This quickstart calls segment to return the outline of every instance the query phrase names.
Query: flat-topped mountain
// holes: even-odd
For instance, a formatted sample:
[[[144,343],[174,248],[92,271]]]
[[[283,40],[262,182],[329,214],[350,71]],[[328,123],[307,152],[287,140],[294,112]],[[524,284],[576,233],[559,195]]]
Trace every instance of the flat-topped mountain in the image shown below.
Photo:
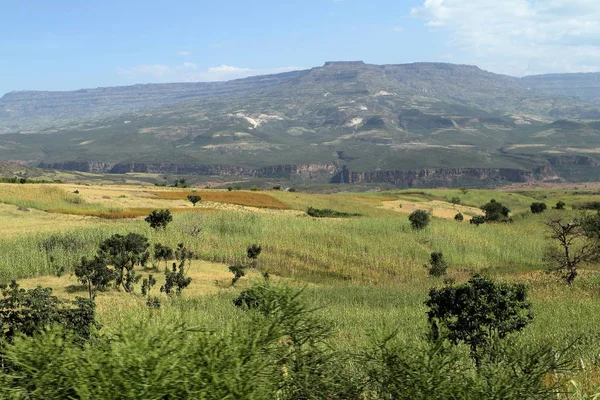
[[[597,149],[600,145],[600,128],[594,120],[600,119],[600,105],[566,96],[559,96],[539,91],[520,79],[484,71],[474,66],[437,63],[419,63],[396,65],[371,65],[360,62],[328,62],[324,66],[302,71],[241,79],[228,82],[157,84],[63,92],[12,92],[0,99],[0,128],[16,132],[0,136],[0,159],[17,159],[52,167],[100,172],[158,172],[269,176],[301,175],[305,178],[334,181],[369,180],[406,181],[405,176],[392,171],[413,171],[429,176],[431,181],[447,182],[446,175],[459,176],[466,181],[476,179],[530,179],[563,175],[569,179],[578,179],[595,170]],[[574,168],[568,161],[579,156],[588,161],[579,160]]]

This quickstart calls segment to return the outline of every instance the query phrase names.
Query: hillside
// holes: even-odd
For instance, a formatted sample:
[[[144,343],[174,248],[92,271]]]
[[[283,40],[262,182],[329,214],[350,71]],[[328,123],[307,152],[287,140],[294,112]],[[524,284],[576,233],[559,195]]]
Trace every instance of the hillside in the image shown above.
[[[542,178],[555,178],[563,172],[568,179],[593,179],[600,171],[595,158],[600,147],[600,125],[586,120],[600,119],[600,106],[571,98],[548,95],[524,86],[519,79],[487,72],[473,66],[432,63],[397,65],[370,65],[359,62],[328,62],[324,66],[303,71],[217,83],[148,85],[60,93],[22,92],[5,95],[0,105],[11,116],[1,122],[7,130],[7,120],[27,125],[26,130],[0,136],[0,159],[16,159],[58,169],[112,173],[141,172],[285,178],[325,182],[389,182],[400,186],[458,184],[476,181],[524,181]],[[42,127],[44,119],[51,117],[56,125]],[[64,118],[72,114],[71,123]]]
[[[528,76],[522,78],[522,82],[529,87],[535,90],[554,95],[567,96],[573,97],[592,102],[600,102],[600,73],[571,73],[569,74],[551,74]]]

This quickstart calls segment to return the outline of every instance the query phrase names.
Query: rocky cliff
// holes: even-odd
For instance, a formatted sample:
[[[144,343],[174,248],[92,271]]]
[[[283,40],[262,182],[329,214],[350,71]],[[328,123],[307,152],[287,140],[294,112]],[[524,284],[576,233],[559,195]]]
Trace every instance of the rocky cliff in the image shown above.
[[[235,166],[217,165],[182,165],[171,163],[158,163],[154,164],[142,163],[108,163],[96,161],[74,161],[59,163],[41,163],[39,167],[56,169],[95,173],[123,174],[128,173],[147,173],[189,175],[220,176],[247,178],[257,178],[302,179],[311,181],[324,180],[333,183],[388,183],[401,187],[453,185],[475,183],[483,181],[525,182],[554,176],[550,164],[545,164],[533,170],[506,168],[440,168],[405,170],[398,170],[352,171],[346,167],[340,168],[328,163],[279,165],[260,168],[251,168]]]

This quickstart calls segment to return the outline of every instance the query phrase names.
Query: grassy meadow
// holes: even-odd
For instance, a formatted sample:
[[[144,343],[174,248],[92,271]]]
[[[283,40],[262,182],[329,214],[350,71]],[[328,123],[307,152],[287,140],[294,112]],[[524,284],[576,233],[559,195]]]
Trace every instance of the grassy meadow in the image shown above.
[[[423,265],[427,263],[431,252],[442,252],[450,267],[448,274],[460,283],[481,270],[499,280],[526,283],[530,289],[535,319],[516,339],[525,346],[546,341],[558,347],[574,342],[574,353],[580,365],[564,388],[578,387],[577,394],[563,394],[558,398],[589,399],[600,390],[600,270],[595,266],[587,266],[571,288],[545,272],[543,256],[549,242],[544,222],[550,212],[578,215],[570,206],[599,198],[593,191],[542,189],[514,191],[488,190],[398,190],[382,192],[325,194],[273,191],[260,192],[164,188],[120,185],[30,185],[0,184],[0,283],[16,279],[25,287],[50,286],[61,297],[87,296],[72,273],[72,268],[81,258],[93,256],[100,242],[115,233],[137,232],[148,237],[150,242],[174,246],[183,242],[196,256],[189,269],[193,282],[180,299],[168,302],[159,310],[148,310],[143,299],[115,290],[100,293],[97,299],[99,318],[105,332],[117,331],[122,326],[148,319],[169,323],[184,318],[196,325],[217,331],[245,318],[230,303],[240,290],[261,279],[259,273],[251,273],[232,288],[228,266],[244,262],[248,245],[259,244],[264,248],[259,258],[261,271],[266,271],[279,283],[305,289],[302,298],[335,328],[330,344],[338,349],[358,349],[374,338],[397,329],[400,342],[415,343],[423,342],[427,329],[426,308],[423,304],[430,288],[444,286],[442,279],[429,277]],[[467,217],[480,213],[478,207],[493,198],[511,208],[514,223],[475,226],[452,218],[459,211]],[[143,219],[152,209],[171,209],[175,220],[164,230],[153,231]],[[424,230],[413,231],[406,216],[417,208],[432,212],[432,223]],[[305,212],[308,207],[325,208],[361,215],[353,218],[310,218]],[[532,201],[545,201],[550,209],[536,216],[528,211]],[[559,199],[568,205],[565,211],[550,210]],[[186,198],[193,193],[203,199],[194,207]],[[66,271],[58,278],[56,273],[62,266]],[[450,204],[451,198],[460,198],[458,204]]]

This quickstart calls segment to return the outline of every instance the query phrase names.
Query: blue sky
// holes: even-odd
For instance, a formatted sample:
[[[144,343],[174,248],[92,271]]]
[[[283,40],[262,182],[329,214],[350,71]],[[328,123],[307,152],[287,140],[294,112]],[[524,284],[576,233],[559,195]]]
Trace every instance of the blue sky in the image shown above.
[[[595,0],[316,0],[193,1],[114,0],[0,0],[0,94],[13,90],[70,90],[80,88],[154,82],[226,80],[245,76],[318,66],[329,60],[361,60],[375,64],[438,61],[475,64],[490,71],[515,75],[551,72],[597,71],[600,64],[600,3]]]

